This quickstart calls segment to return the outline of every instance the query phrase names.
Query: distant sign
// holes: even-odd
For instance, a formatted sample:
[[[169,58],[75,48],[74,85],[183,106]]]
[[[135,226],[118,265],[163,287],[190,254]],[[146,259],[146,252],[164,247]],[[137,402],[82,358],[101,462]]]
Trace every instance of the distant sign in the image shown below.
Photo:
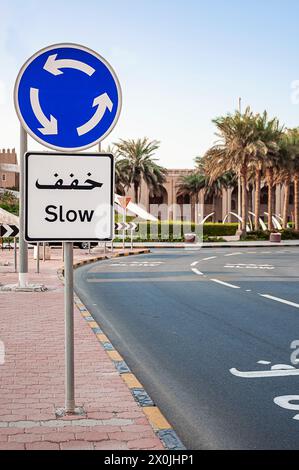
[[[117,76],[108,62],[97,53],[83,46],[74,44],[56,44],[41,50],[34,54],[22,67],[16,80],[14,96],[16,110],[21,123],[25,130],[38,142],[50,148],[62,151],[82,150],[94,145],[106,137],[111,131],[117,122],[121,108],[121,89]]]
[[[133,222],[117,222],[119,223],[115,223],[115,230],[119,231],[122,230],[136,230],[137,226],[137,224]]]
[[[18,236],[19,230],[19,229],[16,225],[6,224],[1,224],[0,227],[0,237],[14,237]]]
[[[88,241],[109,240],[113,239],[114,217],[113,205],[114,193],[113,189],[114,163],[112,154],[84,154],[80,155],[28,152],[25,157],[25,241]]]
[[[118,199],[118,201],[122,208],[126,209],[129,203],[130,203],[132,198],[131,197],[119,196]]]

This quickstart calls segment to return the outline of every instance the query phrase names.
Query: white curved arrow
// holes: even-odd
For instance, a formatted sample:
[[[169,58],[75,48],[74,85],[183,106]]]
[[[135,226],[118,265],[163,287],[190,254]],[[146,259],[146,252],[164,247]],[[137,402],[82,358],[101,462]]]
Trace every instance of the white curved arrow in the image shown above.
[[[56,118],[50,115],[50,119],[47,118],[42,109],[40,105],[39,98],[39,89],[34,88],[30,88],[30,100],[33,111],[36,117],[40,123],[43,127],[38,129],[42,134],[47,135],[53,135],[58,134],[57,122]]]
[[[107,93],[105,93],[95,98],[93,102],[93,107],[97,106],[97,109],[91,119],[81,126],[77,128],[78,135],[80,136],[85,134],[93,129],[100,122],[103,117],[105,113],[107,108],[108,108],[111,113],[111,111],[113,107],[113,104],[109,97]]]
[[[56,59],[57,54],[49,55],[43,67],[43,69],[54,75],[59,75],[64,73],[59,69],[63,68],[71,68],[79,70],[85,73],[90,76],[95,72],[94,68],[83,62],[71,59]]]

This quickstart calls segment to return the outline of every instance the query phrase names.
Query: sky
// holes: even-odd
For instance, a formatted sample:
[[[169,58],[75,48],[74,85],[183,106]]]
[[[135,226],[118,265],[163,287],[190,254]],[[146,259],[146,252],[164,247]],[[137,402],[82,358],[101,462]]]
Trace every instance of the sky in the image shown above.
[[[202,155],[215,141],[215,127],[211,119],[235,110],[238,106],[238,98],[242,96],[242,109],[249,104],[256,113],[267,109],[270,116],[276,116],[288,127],[299,126],[299,79],[299,30],[298,26],[299,8],[298,0],[85,0],[42,0],[0,0],[0,148],[19,148],[19,125],[13,105],[13,86],[20,67],[35,52],[51,44],[71,42],[87,46],[101,54],[114,68],[121,84],[123,99],[121,116],[115,128],[102,144],[103,148],[120,139],[134,139],[145,136],[162,142],[156,155],[162,165],[168,168],[193,168],[195,156]],[[30,138],[29,150],[47,150]]]

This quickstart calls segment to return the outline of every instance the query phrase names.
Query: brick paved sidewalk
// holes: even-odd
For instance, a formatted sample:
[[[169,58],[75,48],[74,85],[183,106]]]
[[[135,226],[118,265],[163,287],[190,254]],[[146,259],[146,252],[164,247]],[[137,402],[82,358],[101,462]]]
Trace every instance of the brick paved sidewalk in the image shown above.
[[[35,266],[30,249],[30,282],[42,282],[50,289],[46,292],[0,292],[0,340],[5,344],[5,363],[0,365],[0,449],[104,449],[108,450],[129,449],[163,449],[161,442],[155,434],[141,408],[135,401],[107,354],[77,309],[74,309],[75,325],[76,405],[83,406],[86,412],[85,416],[56,418],[55,409],[64,406],[64,332],[63,287],[55,273],[61,265],[60,250],[52,250],[54,259],[40,263],[41,274],[34,274]],[[0,284],[13,283],[17,281],[17,275],[13,273],[13,253],[6,250],[0,252]],[[80,257],[89,257],[81,250],[76,250],[76,261]],[[8,266],[3,266],[8,259],[12,263]]]

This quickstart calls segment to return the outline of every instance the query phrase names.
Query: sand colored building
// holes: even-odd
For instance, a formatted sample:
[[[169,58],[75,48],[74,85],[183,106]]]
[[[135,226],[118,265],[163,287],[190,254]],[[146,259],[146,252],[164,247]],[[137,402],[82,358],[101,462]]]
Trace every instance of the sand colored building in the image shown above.
[[[163,220],[167,218],[177,220],[188,219],[188,214],[183,215],[180,209],[183,205],[190,205],[190,198],[188,195],[184,196],[179,195],[178,186],[181,177],[192,173],[193,169],[169,169],[167,175],[163,188],[162,195],[150,195],[148,188],[143,181],[140,193],[140,204],[148,211],[155,212],[155,205],[166,205],[169,209],[155,214]],[[205,197],[203,190],[199,192],[199,202],[202,212],[201,217],[204,217],[214,212],[208,220],[209,221],[222,222],[224,219],[229,222],[237,222],[237,218],[230,212],[238,213],[238,188],[232,188],[227,190],[223,189],[222,196],[217,198]],[[276,185],[274,189],[275,199],[275,213],[278,217],[282,215],[284,196],[284,190],[283,185]],[[262,186],[261,193],[261,213],[262,219],[266,220],[267,216],[263,213],[267,211],[267,188]],[[294,200],[293,184],[291,186],[289,204],[289,220],[293,220]],[[254,211],[254,188],[249,188],[249,211]],[[132,187],[126,195],[131,196],[134,202],[134,192]]]
[[[2,170],[0,166],[0,188],[5,189],[14,189],[19,190],[19,174],[15,172],[10,172]],[[0,149],[0,164],[18,164],[17,157],[17,153],[16,155],[15,149],[2,149],[2,152]]]

